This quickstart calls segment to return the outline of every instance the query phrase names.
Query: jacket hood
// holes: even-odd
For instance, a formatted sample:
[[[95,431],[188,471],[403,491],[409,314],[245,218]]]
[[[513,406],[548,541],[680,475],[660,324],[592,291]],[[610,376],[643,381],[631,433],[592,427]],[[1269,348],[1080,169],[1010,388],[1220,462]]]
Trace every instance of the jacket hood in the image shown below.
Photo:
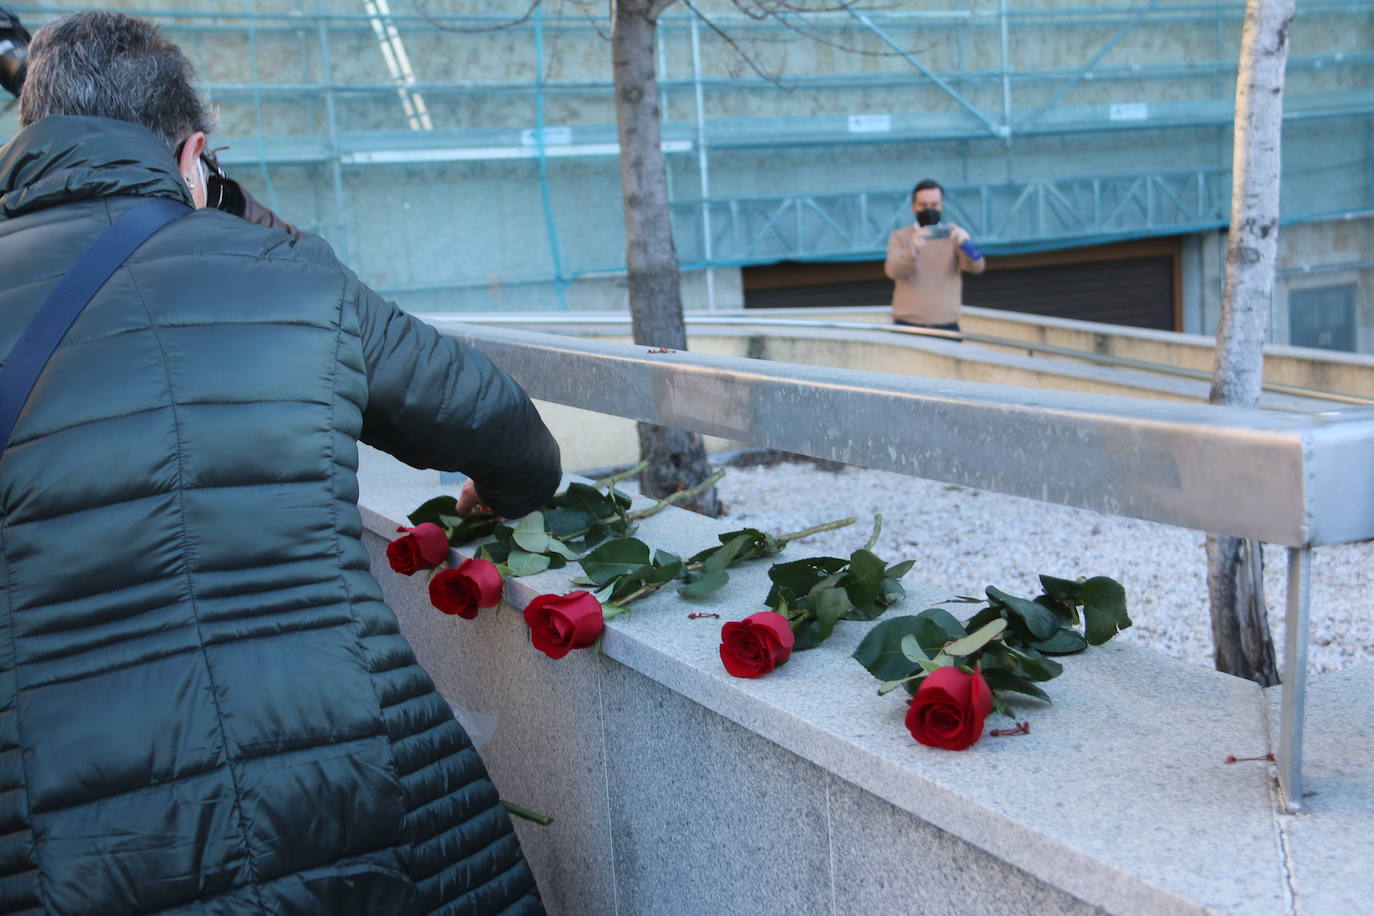
[[[169,198],[191,205],[191,196],[166,145],[148,129],[130,122],[94,117],[49,116],[22,130],[0,150],[0,221],[64,203],[121,195]]]

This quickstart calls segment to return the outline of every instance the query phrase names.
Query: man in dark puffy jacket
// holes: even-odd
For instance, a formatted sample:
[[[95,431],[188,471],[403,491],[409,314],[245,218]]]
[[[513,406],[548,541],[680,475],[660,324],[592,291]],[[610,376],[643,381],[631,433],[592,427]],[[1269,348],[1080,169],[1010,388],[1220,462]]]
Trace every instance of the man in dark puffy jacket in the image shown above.
[[[89,302],[38,379],[0,465],[0,913],[363,914],[541,912],[534,883],[495,790],[467,737],[417,662],[369,571],[356,501],[357,440],[368,442],[414,465],[463,470],[477,482],[463,496],[513,518],[542,505],[558,484],[558,449],[523,392],[481,355],[380,301],[323,244],[201,208],[151,236]],[[184,57],[151,24],[100,11],[57,19],[35,34],[21,106],[22,132],[0,151],[0,358],[8,359],[19,335],[63,274],[115,219],[149,196],[205,204],[200,155],[210,123]]]

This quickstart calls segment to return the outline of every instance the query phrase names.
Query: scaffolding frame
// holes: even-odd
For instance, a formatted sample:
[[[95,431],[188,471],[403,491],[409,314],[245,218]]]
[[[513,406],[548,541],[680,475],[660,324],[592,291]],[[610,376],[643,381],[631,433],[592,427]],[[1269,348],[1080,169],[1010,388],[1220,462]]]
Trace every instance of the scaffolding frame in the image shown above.
[[[906,188],[801,189],[773,195],[712,193],[718,158],[738,151],[809,147],[856,148],[935,141],[1001,143],[1009,164],[1018,142],[1038,136],[1212,128],[1220,151],[1234,116],[1228,87],[1236,68],[1227,35],[1241,23],[1243,5],[1147,2],[1133,6],[1017,8],[1003,0],[995,5],[920,11],[842,11],[808,17],[806,28],[844,36],[856,31],[884,50],[885,57],[859,59],[859,72],[787,75],[791,90],[821,94],[926,85],[951,104],[924,110],[765,118],[714,115],[709,101],[750,93],[785,91],[758,77],[708,73],[703,43],[714,37],[695,14],[670,11],[659,23],[660,88],[665,154],[694,162],[697,182],[672,188],[675,231],[685,267],[707,269],[791,260],[880,259],[887,233],[907,219]],[[547,33],[590,37],[598,25],[583,18],[538,12],[509,31],[529,47],[528,79],[425,80],[423,57],[407,61],[403,40],[447,29],[487,28],[506,20],[489,15],[419,17],[371,0],[355,14],[326,8],[326,0],[295,0],[295,10],[131,10],[158,20],[173,33],[245,37],[250,51],[247,82],[210,82],[211,96],[253,105],[255,135],[230,138],[225,163],[258,171],[275,206],[272,169],[322,165],[329,175],[333,219],[320,226],[351,261],[359,252],[361,230],[348,218],[350,169],[520,159],[537,159],[552,275],[522,280],[552,283],[560,294],[578,276],[615,274],[623,263],[574,264],[563,256],[549,184],[554,160],[596,160],[618,156],[608,70],[603,78],[548,79]],[[990,253],[1066,247],[1152,235],[1189,233],[1224,226],[1229,214],[1230,168],[1214,164],[1067,176],[1008,174],[996,180],[947,182],[950,209]],[[1112,60],[1112,52],[1145,26],[1215,30],[1212,59],[1144,63]],[[1209,99],[1070,105],[1075,89],[1090,84],[1141,85],[1158,80],[1212,80],[1216,90]],[[1105,41],[1083,40],[1084,61],[1076,65],[1017,66],[1012,47],[1021,30],[1048,28],[1104,31]],[[432,110],[437,99],[496,95],[533,110],[524,123],[446,129]],[[1285,123],[1322,119],[1374,118],[1374,88],[1355,87],[1290,97]],[[388,62],[389,82],[338,79],[336,44],[359,35],[376,35],[379,62]],[[270,136],[262,130],[265,103],[322,101],[322,129],[310,135]],[[403,104],[412,130],[348,130],[342,122],[341,105],[388,97]],[[257,45],[264,35],[292,34],[300,44],[303,80],[262,79]],[[1290,73],[1374,73],[1374,47],[1290,57]],[[549,100],[592,99],[605,105],[602,123],[546,124]],[[1346,211],[1285,212],[1286,222],[1374,213],[1374,134],[1363,154],[1369,187]],[[1330,0],[1302,5],[1302,17],[1374,18],[1374,0]],[[719,27],[773,41],[790,25],[736,14],[712,14]],[[916,28],[944,35],[939,63],[902,40]],[[29,21],[69,11],[62,6],[17,6]],[[996,67],[971,58],[968,43],[996,46]],[[1038,100],[1021,110],[1015,100],[1028,94]],[[996,101],[989,107],[973,99],[974,93]]]

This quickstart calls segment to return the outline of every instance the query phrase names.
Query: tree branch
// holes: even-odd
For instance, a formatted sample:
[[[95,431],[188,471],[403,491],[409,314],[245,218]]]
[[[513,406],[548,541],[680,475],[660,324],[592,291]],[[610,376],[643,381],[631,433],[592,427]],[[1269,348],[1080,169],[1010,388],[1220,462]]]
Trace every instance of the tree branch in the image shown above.
[[[696,7],[692,0],[682,0],[683,4],[694,14],[713,32],[730,46],[749,67],[754,72],[760,77],[771,84],[781,89],[790,89],[783,84],[779,75],[766,70],[749,54],[744,51],[736,40],[728,34],[709,17]],[[745,15],[749,15],[747,11],[741,10]]]
[[[444,24],[429,13],[427,8],[429,0],[414,0],[413,5],[415,12],[437,29],[450,32],[474,34],[499,31],[520,25],[529,20],[543,0],[531,0],[523,13],[517,18],[492,26],[470,27],[457,27]]]

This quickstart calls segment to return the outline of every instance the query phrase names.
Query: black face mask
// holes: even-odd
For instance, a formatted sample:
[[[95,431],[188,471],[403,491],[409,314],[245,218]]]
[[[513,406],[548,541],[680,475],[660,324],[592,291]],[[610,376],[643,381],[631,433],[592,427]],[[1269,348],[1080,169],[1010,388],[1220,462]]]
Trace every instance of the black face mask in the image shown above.
[[[916,211],[916,218],[918,225],[923,227],[935,225],[940,222],[942,214],[941,209],[925,208]]]

